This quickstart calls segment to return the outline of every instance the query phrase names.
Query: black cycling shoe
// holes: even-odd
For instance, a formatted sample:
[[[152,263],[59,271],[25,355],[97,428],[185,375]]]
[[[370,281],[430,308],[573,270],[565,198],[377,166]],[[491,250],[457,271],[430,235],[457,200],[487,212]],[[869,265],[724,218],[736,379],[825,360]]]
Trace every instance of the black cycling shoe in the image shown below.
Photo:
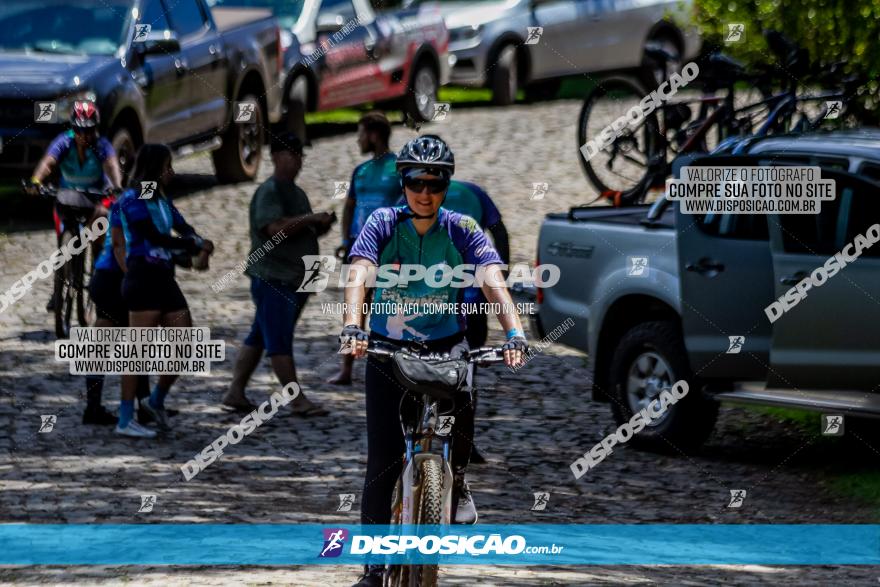
[[[95,408],[87,408],[84,412],[82,420],[83,424],[98,425],[116,425],[118,422],[118,418],[108,411],[103,406],[99,406]]]
[[[384,566],[378,565],[366,565],[364,573],[360,578],[359,581],[351,587],[382,587],[384,572]]]

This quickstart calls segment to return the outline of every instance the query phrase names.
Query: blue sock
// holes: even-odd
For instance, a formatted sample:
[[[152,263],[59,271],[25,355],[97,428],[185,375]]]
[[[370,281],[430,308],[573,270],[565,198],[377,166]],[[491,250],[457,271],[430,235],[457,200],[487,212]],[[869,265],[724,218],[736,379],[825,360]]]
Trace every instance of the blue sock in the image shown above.
[[[118,419],[119,428],[125,428],[133,418],[134,412],[134,400],[121,400]]]
[[[164,401],[169,391],[168,389],[163,389],[157,384],[153,389],[150,395],[149,402],[150,406],[154,408],[160,409],[164,408]]]

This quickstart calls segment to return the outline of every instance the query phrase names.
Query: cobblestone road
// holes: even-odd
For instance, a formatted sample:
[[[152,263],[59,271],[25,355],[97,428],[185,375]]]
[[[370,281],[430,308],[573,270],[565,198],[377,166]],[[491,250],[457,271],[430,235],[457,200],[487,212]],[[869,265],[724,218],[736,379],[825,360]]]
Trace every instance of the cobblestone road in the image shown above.
[[[305,421],[286,416],[270,420],[189,483],[181,480],[179,466],[237,420],[217,407],[230,378],[232,360],[252,318],[247,279],[241,276],[217,294],[210,287],[247,255],[247,206],[255,185],[215,186],[207,158],[193,158],[176,165],[188,195],[177,200],[179,208],[195,227],[217,244],[211,270],[205,274],[182,272],[179,279],[197,325],[206,325],[227,344],[227,361],[214,367],[210,377],[181,378],[169,402],[180,411],[171,434],[154,442],[124,440],[107,429],[80,425],[83,382],[53,360],[51,320],[42,308],[49,294],[50,281],[37,282],[30,294],[0,316],[0,522],[68,523],[193,522],[238,523],[356,522],[357,514],[336,514],[337,493],[360,493],[365,468],[361,364],[353,388],[324,385],[336,365],[334,340],[341,318],[322,313],[320,302],[340,302],[341,292],[333,288],[311,299],[297,330],[296,358],[304,389],[333,411],[330,417]],[[842,457],[843,448],[821,447],[817,435],[808,435],[754,411],[724,407],[717,430],[698,457],[655,455],[622,447],[587,476],[575,482],[567,465],[614,428],[607,405],[589,403],[584,357],[555,345],[515,376],[501,369],[484,374],[477,437],[489,463],[472,469],[470,479],[482,520],[487,523],[806,523],[857,523],[877,520],[876,508],[832,493],[823,473],[828,463]],[[532,261],[542,215],[593,198],[577,164],[573,124],[580,103],[560,101],[501,109],[460,109],[431,129],[447,138],[456,152],[457,176],[482,184],[499,203],[511,236],[513,261]],[[875,568],[675,567],[457,568],[442,569],[443,585],[556,585],[661,583],[690,584],[828,584],[832,582],[876,582]],[[292,568],[217,567],[213,568],[56,568],[0,569],[0,580],[15,583],[241,584],[348,585],[357,573],[352,567]],[[352,134],[317,141],[307,157],[299,183],[309,194],[314,210],[341,209],[341,201],[332,199],[335,181],[347,181],[360,158]],[[0,289],[4,289],[52,252],[50,231],[42,230],[0,238]],[[277,387],[267,363],[259,369],[248,394],[259,402]],[[747,504],[739,510],[725,509],[730,488],[748,488]],[[546,512],[530,512],[536,491],[552,493]],[[38,434],[41,413],[59,416],[53,433]],[[158,495],[153,513],[137,514],[141,494]],[[105,390],[108,405],[116,405],[119,378],[109,377]],[[544,200],[529,200],[535,181],[551,184]],[[391,146],[398,149],[414,132],[396,128]],[[322,241],[322,250],[329,254],[339,241],[336,231]]]

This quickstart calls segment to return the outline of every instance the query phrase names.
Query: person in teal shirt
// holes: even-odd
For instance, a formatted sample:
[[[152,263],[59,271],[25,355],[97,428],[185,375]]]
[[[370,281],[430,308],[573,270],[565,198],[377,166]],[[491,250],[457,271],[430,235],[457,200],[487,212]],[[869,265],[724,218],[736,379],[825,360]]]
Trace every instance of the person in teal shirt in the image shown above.
[[[342,216],[342,244],[337,250],[337,255],[347,258],[351,248],[372,213],[379,208],[394,206],[403,193],[396,167],[397,155],[389,150],[391,126],[386,116],[380,112],[369,112],[361,117],[358,127],[357,142],[362,154],[372,154],[371,158],[356,167],[351,178],[348,194]],[[327,381],[332,384],[350,385],[353,362],[351,355],[343,355],[340,371]]]

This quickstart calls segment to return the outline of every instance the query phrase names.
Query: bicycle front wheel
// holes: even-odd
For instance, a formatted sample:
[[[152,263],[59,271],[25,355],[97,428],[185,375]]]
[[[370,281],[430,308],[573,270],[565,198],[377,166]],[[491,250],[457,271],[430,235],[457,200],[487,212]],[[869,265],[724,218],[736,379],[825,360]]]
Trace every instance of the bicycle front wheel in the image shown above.
[[[420,465],[420,473],[421,485],[415,510],[418,512],[417,525],[440,525],[442,521],[443,507],[442,497],[443,475],[440,461],[436,459],[425,459]],[[420,587],[437,587],[439,570],[438,565],[419,565],[411,567],[411,577],[410,584]]]
[[[82,255],[75,255],[54,273],[54,299],[55,303],[54,312],[56,337],[60,339],[68,339],[75,306],[79,306],[82,302],[83,259]],[[74,236],[70,231],[62,233],[61,248],[70,248],[70,242]]]
[[[588,179],[600,194],[619,192],[621,201],[631,203],[641,200],[647,192],[652,166],[660,162],[657,154],[661,147],[656,113],[651,113],[634,123],[628,116],[631,109],[640,107],[640,102],[648,93],[636,81],[623,77],[615,77],[601,81],[585,100],[579,116],[578,135],[579,159]],[[626,124],[614,123],[622,118]]]

